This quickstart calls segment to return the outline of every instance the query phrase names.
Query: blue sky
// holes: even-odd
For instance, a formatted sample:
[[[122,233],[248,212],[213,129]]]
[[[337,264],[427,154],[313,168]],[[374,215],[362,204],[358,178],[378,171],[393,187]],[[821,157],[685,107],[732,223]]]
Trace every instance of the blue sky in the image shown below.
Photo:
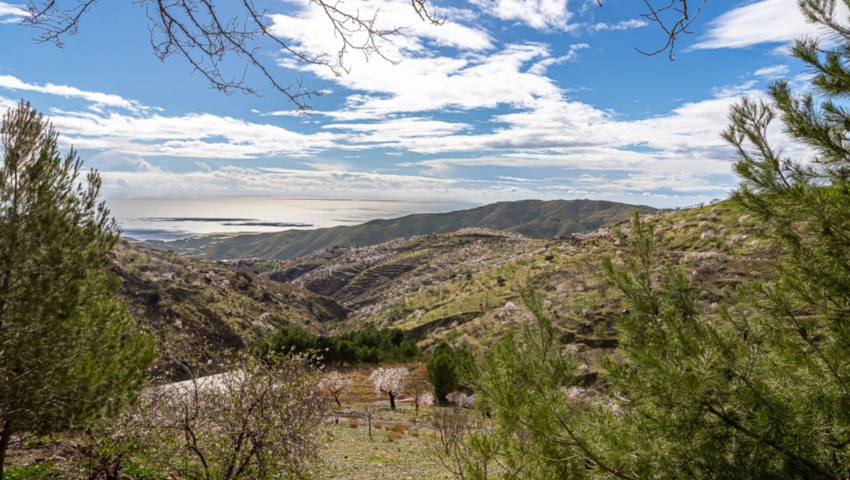
[[[685,206],[725,196],[737,182],[731,171],[732,151],[719,136],[726,125],[729,106],[745,95],[758,99],[768,82],[787,77],[802,88],[807,74],[786,52],[793,38],[818,32],[805,23],[794,0],[708,1],[689,34],[678,41],[673,62],[664,54],[648,58],[634,49],[654,50],[664,44],[663,32],[640,18],[647,6],[637,0],[605,0],[600,8],[594,0],[437,0],[433,4],[449,21],[439,27],[420,21],[408,2],[396,0],[348,0],[342,4],[353,11],[377,12],[380,25],[405,27],[380,46],[389,61],[352,52],[344,59],[348,73],[296,62],[270,47],[259,53],[282,84],[302,79],[307,86],[327,92],[311,102],[312,115],[296,115],[285,97],[274,92],[255,71],[246,78],[263,96],[218,93],[179,57],[161,63],[151,51],[144,7],[127,0],[98,3],[83,19],[78,35],[67,38],[64,48],[32,41],[37,32],[18,25],[25,5],[0,1],[0,107],[5,110],[23,97],[50,117],[66,146],[75,145],[87,164],[101,171],[106,196],[232,195],[343,198],[453,199],[483,203],[524,198],[605,199],[662,207]],[[307,0],[267,1],[276,32],[284,41],[309,54],[338,51],[339,43],[325,18]],[[798,146],[787,144],[788,153],[803,152]],[[777,130],[776,142],[788,143]]]

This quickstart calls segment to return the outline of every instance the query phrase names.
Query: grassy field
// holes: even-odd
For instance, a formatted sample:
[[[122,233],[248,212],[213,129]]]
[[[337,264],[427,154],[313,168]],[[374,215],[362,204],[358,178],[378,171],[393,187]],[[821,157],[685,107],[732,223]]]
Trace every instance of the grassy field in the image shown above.
[[[320,479],[368,480],[387,479],[448,479],[453,477],[438,461],[434,448],[434,432],[431,421],[435,407],[420,406],[418,413],[409,398],[402,397],[397,403],[397,410],[390,410],[388,397],[376,394],[368,376],[375,367],[360,366],[341,370],[353,383],[341,398],[343,405],[332,411],[328,419],[328,443],[321,455],[323,462],[318,471]],[[425,369],[424,364],[405,364],[409,370],[408,385],[423,384]],[[372,415],[370,436],[368,413]]]
[[[418,421],[421,425],[411,423],[413,416],[413,405],[404,404],[399,406],[399,411],[392,413],[379,409],[372,421],[371,439],[366,419],[340,416],[338,425],[333,419],[329,424],[327,446],[322,453],[323,463],[318,470],[318,477],[324,479],[370,480],[381,479],[446,479],[454,477],[438,462],[433,453],[432,434],[427,421]],[[428,419],[428,414],[420,410],[419,419]]]

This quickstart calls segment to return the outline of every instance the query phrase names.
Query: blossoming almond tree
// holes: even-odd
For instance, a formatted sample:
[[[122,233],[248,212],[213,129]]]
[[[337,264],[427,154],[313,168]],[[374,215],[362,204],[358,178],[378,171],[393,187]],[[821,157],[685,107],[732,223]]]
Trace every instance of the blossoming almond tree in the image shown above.
[[[341,403],[339,399],[340,395],[351,386],[353,380],[336,371],[333,371],[326,374],[322,380],[319,386],[328,392],[337,404],[337,405],[341,407]]]
[[[406,382],[409,372],[406,368],[402,367],[390,368],[381,368],[376,369],[370,376],[370,380],[374,383],[376,393],[384,393],[388,395],[390,400],[390,408],[395,411],[395,397],[400,393]]]

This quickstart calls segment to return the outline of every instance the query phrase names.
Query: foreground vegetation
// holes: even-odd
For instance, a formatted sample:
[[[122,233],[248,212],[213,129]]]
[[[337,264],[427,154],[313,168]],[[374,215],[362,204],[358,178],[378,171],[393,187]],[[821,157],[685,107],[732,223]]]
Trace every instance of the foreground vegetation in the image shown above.
[[[115,297],[118,286],[107,270],[108,254],[118,241],[118,229],[98,199],[100,179],[94,171],[83,182],[79,178],[81,162],[73,150],[63,157],[58,152],[58,133],[24,101],[4,116],[2,126],[3,161],[0,165],[0,354],[0,480],[4,477],[5,456],[13,436],[30,433],[45,434],[83,427],[99,416],[115,416],[145,383],[145,373],[153,358],[153,346],[144,331],[129,317]]]
[[[508,233],[477,230],[410,238],[363,249],[334,249],[291,263],[251,262],[234,269],[227,264],[186,259],[134,245],[93,251],[104,279],[107,267],[122,278],[122,294],[134,318],[155,334],[159,358],[146,391],[133,401],[145,377],[138,372],[111,380],[129,380],[126,390],[115,388],[94,408],[78,402],[87,417],[60,413],[57,422],[42,428],[12,409],[5,414],[22,420],[15,441],[25,442],[29,435],[62,431],[63,444],[74,437],[84,448],[72,447],[70,457],[81,458],[74,472],[113,479],[130,472],[137,477],[266,478],[271,471],[288,471],[296,478],[308,478],[318,465],[320,425],[333,398],[341,408],[345,392],[328,393],[331,376],[314,367],[293,365],[276,354],[315,348],[325,364],[410,359],[421,355],[413,341],[429,352],[429,383],[408,381],[406,369],[378,368],[368,378],[393,411],[406,409],[408,397],[413,403],[414,421],[434,400],[472,407],[469,387],[484,391],[475,378],[474,351],[481,353],[503,333],[522,327],[528,318],[516,291],[529,284],[547,296],[561,318],[556,329],[558,341],[576,345],[580,385],[591,385],[603,366],[598,360],[617,345],[612,314],[620,308],[619,298],[598,273],[598,259],[601,252],[628,252],[624,236],[629,227],[602,229],[579,238],[544,241]],[[741,252],[758,251],[760,245],[742,242],[744,234],[725,232],[751,228],[732,205],[716,205],[698,211],[663,214],[657,221],[667,223],[667,248],[715,249],[704,254],[671,250],[667,262],[691,265],[707,286],[700,301],[707,309],[723,289],[742,280],[740,270],[758,271],[759,260],[743,259]],[[463,458],[474,459],[465,440],[480,432],[446,415],[424,438],[437,438],[449,459],[434,457],[456,475],[464,475]],[[113,336],[131,347],[142,342],[143,349],[134,359],[149,363],[153,343],[147,339],[126,342],[133,337]],[[249,344],[258,345],[264,361],[231,355]],[[25,465],[13,475],[52,475],[48,467]],[[108,361],[126,361],[120,354],[99,366],[91,363],[92,373],[112,375]],[[356,414],[370,426],[377,410],[367,404]],[[75,336],[66,334],[67,352],[75,356]],[[266,414],[299,414],[300,423]],[[162,385],[180,378],[190,382],[171,389]],[[21,400],[20,392],[12,391],[9,399]],[[281,377],[304,379],[279,383]],[[103,417],[102,423],[91,424],[92,417]],[[270,432],[268,425],[288,425]],[[293,401],[306,409],[292,409]],[[225,376],[202,377],[214,372]]]
[[[577,383],[577,357],[557,343],[557,334],[540,299],[530,294],[526,301],[535,318],[516,335],[509,335],[486,354],[478,387],[480,403],[491,412],[499,428],[472,445],[475,460],[464,466],[464,476],[488,479],[487,463],[494,462],[506,467],[508,478],[811,478],[838,479],[850,476],[850,362],[850,262],[850,196],[846,139],[850,113],[846,110],[848,29],[834,20],[834,1],[805,1],[800,3],[806,16],[844,38],[840,46],[825,46],[810,38],[796,42],[792,53],[813,69],[812,92],[795,97],[786,81],[772,85],[767,102],[744,100],[732,110],[731,125],[723,136],[738,149],[736,168],[742,183],[731,200],[759,223],[764,244],[779,253],[774,280],[748,283],[724,296],[712,316],[701,307],[698,288],[687,270],[660,265],[655,228],[637,216],[625,241],[631,251],[626,260],[606,259],[606,278],[624,297],[626,309],[616,323],[620,348],[605,360],[603,382],[590,390]],[[768,141],[768,126],[778,115],[789,135],[812,149],[816,155],[807,161],[787,158]]]

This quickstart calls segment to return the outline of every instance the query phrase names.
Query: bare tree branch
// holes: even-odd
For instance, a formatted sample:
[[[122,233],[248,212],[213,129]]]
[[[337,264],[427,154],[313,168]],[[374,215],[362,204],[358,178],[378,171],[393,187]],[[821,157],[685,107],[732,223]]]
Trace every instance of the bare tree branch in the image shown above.
[[[237,92],[259,95],[258,91],[245,81],[249,71],[259,72],[277,92],[281,93],[301,111],[309,110],[309,100],[322,95],[324,90],[306,88],[300,80],[284,85],[270,68],[275,61],[264,58],[260,46],[261,42],[269,42],[290,58],[300,63],[328,68],[336,75],[351,72],[345,57],[353,52],[360,52],[367,60],[374,56],[394,64],[399,62],[382,53],[381,45],[393,36],[403,32],[403,27],[380,28],[377,23],[378,12],[365,13],[344,8],[343,2],[338,0],[310,0],[324,13],[339,43],[338,51],[313,54],[300,49],[274,33],[268,11],[257,7],[252,0],[242,0],[234,16],[229,16],[211,0],[130,0],[145,9],[149,21],[150,41],[155,55],[162,61],[172,56],[181,57],[210,82],[210,86],[226,94]],[[51,42],[62,48],[67,37],[78,33],[82,17],[96,5],[97,0],[27,0],[29,14],[21,23],[40,31],[36,41]],[[650,56],[669,50],[670,59],[674,58],[675,43],[680,35],[690,33],[689,28],[707,0],[702,0],[697,9],[690,8],[687,0],[660,0],[666,3],[658,6],[655,0],[644,0],[649,12],[641,15],[660,27],[667,36],[666,44],[654,52],[637,51]],[[435,25],[443,24],[446,19],[435,14],[428,0],[410,0],[412,9],[422,21]],[[243,64],[240,75],[230,73],[234,58]]]
[[[687,0],[669,0],[665,5],[659,6],[651,0],[643,0],[649,11],[640,15],[655,24],[667,35],[667,41],[662,47],[654,51],[648,52],[636,47],[637,52],[645,55],[652,56],[667,51],[669,60],[675,60],[675,43],[682,34],[692,34],[690,27],[701,11],[707,0],[701,0],[696,9],[690,7]]]
[[[402,28],[382,29],[376,25],[377,11],[366,17],[358,11],[350,11],[343,8],[342,1],[312,0],[313,4],[322,9],[341,45],[335,55],[326,52],[318,55],[306,53],[274,34],[267,10],[258,9],[252,0],[242,0],[239,13],[229,17],[211,0],[132,0],[145,9],[149,21],[150,41],[155,55],[162,61],[173,56],[182,57],[195,70],[207,79],[212,87],[226,94],[237,92],[259,95],[256,89],[245,82],[249,70],[258,71],[275,90],[283,94],[302,111],[309,110],[308,100],[323,95],[323,89],[307,89],[300,80],[288,85],[282,83],[270,69],[270,61],[261,57],[260,42],[269,41],[298,62],[330,68],[336,74],[350,71],[345,58],[350,52],[361,52],[367,59],[374,55],[393,63],[399,62],[389,58],[381,51],[381,44],[392,36],[401,33]],[[51,42],[62,48],[67,37],[77,34],[83,16],[96,4],[97,0],[29,0],[27,6],[29,14],[21,23],[40,31],[36,41]],[[445,20],[435,16],[428,7],[427,0],[411,0],[414,11],[422,20],[438,25]],[[233,57],[244,63],[242,74],[233,76],[225,71]]]

